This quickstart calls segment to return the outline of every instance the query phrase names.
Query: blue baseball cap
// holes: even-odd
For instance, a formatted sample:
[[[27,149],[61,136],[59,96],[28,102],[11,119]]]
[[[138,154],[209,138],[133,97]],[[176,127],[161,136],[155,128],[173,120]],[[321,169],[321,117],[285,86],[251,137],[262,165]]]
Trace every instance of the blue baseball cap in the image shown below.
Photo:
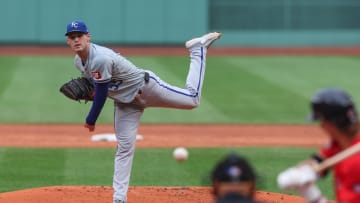
[[[88,30],[86,24],[82,21],[78,20],[74,20],[76,21],[73,21],[68,24],[67,25],[67,32],[65,34],[66,37],[69,33],[74,32],[79,32],[87,34],[88,32]]]

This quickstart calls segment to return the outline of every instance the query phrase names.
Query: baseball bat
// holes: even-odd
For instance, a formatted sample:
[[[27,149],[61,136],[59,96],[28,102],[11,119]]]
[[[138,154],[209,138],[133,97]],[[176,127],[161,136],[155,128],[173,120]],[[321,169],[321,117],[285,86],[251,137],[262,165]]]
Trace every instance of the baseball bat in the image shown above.
[[[319,164],[314,166],[314,168],[316,172],[320,172],[335,165],[345,159],[359,152],[360,152],[360,143],[358,143],[344,150],[329,158],[325,160]]]

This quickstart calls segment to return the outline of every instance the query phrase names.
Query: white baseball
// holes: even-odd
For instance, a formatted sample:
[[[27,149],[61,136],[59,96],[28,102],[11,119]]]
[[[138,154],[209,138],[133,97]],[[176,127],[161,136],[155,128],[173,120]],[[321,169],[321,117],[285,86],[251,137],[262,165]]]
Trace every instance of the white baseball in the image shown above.
[[[177,147],[173,152],[173,156],[175,160],[179,162],[183,162],[183,161],[187,160],[189,154],[186,148],[182,147]]]

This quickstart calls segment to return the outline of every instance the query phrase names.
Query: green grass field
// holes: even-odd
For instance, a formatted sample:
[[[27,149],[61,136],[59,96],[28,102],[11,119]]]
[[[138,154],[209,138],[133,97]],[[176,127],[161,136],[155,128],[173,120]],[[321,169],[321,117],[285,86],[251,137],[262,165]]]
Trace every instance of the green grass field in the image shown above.
[[[245,157],[251,162],[258,175],[258,189],[273,192],[282,192],[277,188],[276,181],[276,177],[279,172],[288,167],[294,162],[299,161],[306,157],[316,149],[309,148],[263,148],[242,147],[244,148],[192,148],[188,151],[191,154],[190,159],[183,163],[178,163],[170,156],[173,149],[168,148],[160,149],[137,149],[135,156],[131,181],[131,185],[136,186],[210,186],[210,175],[212,166],[219,160],[228,153],[233,152],[241,153]],[[113,159],[114,149],[50,149],[44,148],[34,149],[12,148],[4,148],[0,150],[1,154],[0,164],[3,168],[0,172],[0,192],[3,192],[28,188],[58,185],[110,185],[112,181],[113,167]],[[327,179],[319,181],[319,185],[324,193],[327,197],[332,197],[332,189],[329,176]]]
[[[340,87],[350,92],[356,101],[360,101],[360,93],[357,89],[357,80],[356,76],[360,75],[359,65],[360,61],[358,57],[314,57],[310,56],[294,57],[270,56],[266,57],[252,56],[235,56],[229,57],[209,56],[200,108],[190,111],[167,109],[147,109],[142,119],[143,123],[306,123],[305,118],[309,112],[308,103],[312,94],[320,88],[334,86]],[[1,57],[0,58],[0,113],[0,123],[82,123],[91,103],[81,104],[68,100],[57,90],[64,82],[79,75],[78,71],[73,67],[73,57],[41,57],[37,56],[17,57]],[[188,69],[188,57],[175,56],[173,57],[129,57],[138,66],[152,70],[171,84],[184,86],[186,76]],[[113,106],[112,101],[108,100],[104,111],[99,119],[99,123],[111,123],[113,119]]]
[[[195,123],[199,124],[224,123],[249,124],[307,124],[306,117],[309,113],[309,99],[314,92],[323,87],[340,87],[352,94],[356,103],[360,100],[360,93],[358,89],[358,79],[360,62],[359,57],[341,56],[257,56],[209,56],[200,108],[190,111],[167,109],[147,109],[142,119],[142,123]],[[43,57],[37,56],[0,56],[0,123],[82,123],[91,104],[81,104],[68,100],[57,90],[64,82],[79,75],[72,63],[74,58],[62,56]],[[111,185],[114,149],[56,149],[0,148],[0,192],[51,185]],[[191,159],[182,165],[176,164],[169,155],[172,149],[138,149],[136,153],[131,185],[208,185],[206,176],[216,160],[230,150],[241,152],[251,160],[261,175],[259,185],[260,189],[270,191],[278,191],[275,183],[276,173],[309,156],[316,149],[302,148],[236,148],[232,149],[218,148],[201,149],[190,148]],[[134,56],[128,58],[139,66],[154,71],[165,80],[174,85],[183,86],[188,69],[188,58],[179,56],[169,57],[158,57]],[[113,104],[109,99],[98,121],[100,123],[113,123]],[[329,197],[333,197],[330,178],[320,181],[323,192]]]

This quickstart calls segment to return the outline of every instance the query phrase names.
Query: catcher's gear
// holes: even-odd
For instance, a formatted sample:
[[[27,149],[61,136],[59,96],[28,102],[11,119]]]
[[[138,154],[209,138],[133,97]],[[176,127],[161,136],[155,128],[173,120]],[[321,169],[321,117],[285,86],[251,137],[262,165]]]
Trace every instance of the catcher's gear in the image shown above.
[[[89,79],[85,77],[78,77],[67,82],[60,87],[60,92],[61,92],[67,97],[73,100],[78,101],[84,100],[85,102],[90,101],[92,101],[94,96],[94,86],[93,82]]]

